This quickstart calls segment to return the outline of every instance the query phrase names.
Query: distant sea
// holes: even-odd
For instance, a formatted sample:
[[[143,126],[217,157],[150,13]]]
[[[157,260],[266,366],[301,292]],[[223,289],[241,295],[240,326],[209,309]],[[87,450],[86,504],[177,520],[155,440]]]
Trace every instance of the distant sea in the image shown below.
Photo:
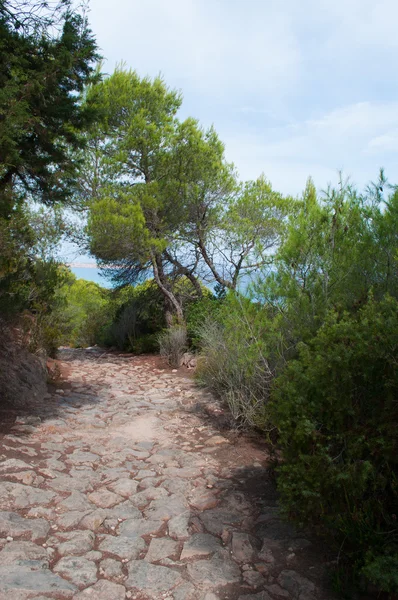
[[[78,279],[83,279],[94,282],[105,288],[109,288],[113,287],[111,282],[101,275],[97,268],[81,267],[71,267],[71,270]]]
[[[71,269],[72,273],[74,273],[77,278],[92,281],[98,284],[102,287],[109,289],[113,287],[112,282],[101,275],[98,268],[82,267],[73,267],[72,265]],[[243,277],[240,281],[239,290],[244,293],[247,290],[248,286],[252,280],[250,277]],[[214,283],[207,284],[207,287],[214,291]]]

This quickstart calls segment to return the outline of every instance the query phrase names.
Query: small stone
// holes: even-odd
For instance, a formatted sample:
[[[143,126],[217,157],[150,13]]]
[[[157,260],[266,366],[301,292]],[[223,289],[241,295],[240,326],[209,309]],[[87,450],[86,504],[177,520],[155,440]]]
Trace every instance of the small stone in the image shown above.
[[[290,570],[283,570],[280,574],[277,580],[278,584],[284,589],[288,591],[290,594],[299,596],[300,597],[306,595],[306,600],[315,599],[315,586],[313,582],[294,571]]]
[[[232,554],[235,559],[239,562],[248,562],[252,561],[255,555],[255,550],[251,542],[252,537],[249,534],[240,532],[233,532],[232,537]]]
[[[218,500],[216,496],[212,492],[205,490],[199,490],[195,491],[190,500],[190,505],[200,511],[211,509],[217,506]]]
[[[120,562],[110,558],[108,558],[101,561],[100,566],[100,570],[102,569],[103,576],[110,579],[114,579],[121,578],[123,575],[122,566]]]
[[[258,588],[262,587],[265,582],[264,578],[259,572],[251,570],[248,570],[243,573],[243,578],[247,584],[254,588]]]

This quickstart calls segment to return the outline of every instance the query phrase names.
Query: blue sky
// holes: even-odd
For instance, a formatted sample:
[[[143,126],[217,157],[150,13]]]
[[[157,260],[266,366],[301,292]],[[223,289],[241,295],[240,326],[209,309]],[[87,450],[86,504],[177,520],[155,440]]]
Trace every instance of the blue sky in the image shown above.
[[[91,0],[90,20],[106,62],[103,68],[110,73],[118,62],[123,61],[142,75],[163,75],[167,83],[183,92],[184,100],[181,116],[193,115],[205,125],[213,124],[226,145],[227,158],[235,163],[243,179],[255,178],[263,171],[277,189],[286,193],[299,194],[311,174],[318,188],[324,188],[329,181],[336,181],[336,172],[342,168],[360,187],[377,175],[378,168],[383,165],[390,179],[397,182],[398,132],[398,79],[395,72],[398,59],[398,38],[396,31],[398,4],[395,0],[263,0],[114,0]]]
[[[380,166],[384,166],[390,181],[397,183],[398,133],[398,79],[395,71],[398,60],[398,37],[396,32],[398,2],[393,0],[180,0],[91,0],[90,22],[105,60],[104,70],[110,74],[117,63],[123,61],[141,75],[163,75],[169,86],[182,91],[184,99],[180,117],[195,116],[204,126],[214,125],[225,145],[228,160],[234,162],[242,179],[254,179],[263,172],[277,190],[294,195],[300,194],[310,174],[320,190],[330,182],[337,182],[337,170],[343,170],[360,188],[376,177]]]

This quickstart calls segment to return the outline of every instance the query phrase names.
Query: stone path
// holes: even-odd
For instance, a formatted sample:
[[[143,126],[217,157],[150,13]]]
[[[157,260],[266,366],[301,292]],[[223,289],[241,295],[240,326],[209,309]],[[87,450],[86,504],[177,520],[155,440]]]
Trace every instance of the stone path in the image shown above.
[[[60,356],[69,374],[55,390],[15,420],[15,424],[0,439],[0,600],[53,599],[97,600],[152,599],[195,600],[312,600],[333,598],[322,586],[325,560],[318,548],[278,517],[274,487],[267,474],[265,449],[241,436],[237,442],[220,434],[214,417],[221,412],[209,394],[197,388],[192,380],[168,369],[161,369],[155,359],[105,353],[97,350],[62,351]]]

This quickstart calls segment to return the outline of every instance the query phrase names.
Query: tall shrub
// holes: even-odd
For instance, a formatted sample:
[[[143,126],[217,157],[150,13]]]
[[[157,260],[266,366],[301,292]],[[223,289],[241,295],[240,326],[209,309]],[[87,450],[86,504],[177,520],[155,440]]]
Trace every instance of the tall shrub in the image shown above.
[[[397,515],[398,499],[398,437],[397,433],[398,411],[398,302],[389,296],[378,303],[372,299],[360,310],[352,314],[331,311],[314,338],[306,344],[300,344],[298,358],[290,362],[273,384],[272,415],[279,432],[279,442],[283,456],[278,482],[285,511],[303,523],[309,523],[333,537],[340,550],[339,556],[347,561],[385,591],[397,591],[398,537]]]

